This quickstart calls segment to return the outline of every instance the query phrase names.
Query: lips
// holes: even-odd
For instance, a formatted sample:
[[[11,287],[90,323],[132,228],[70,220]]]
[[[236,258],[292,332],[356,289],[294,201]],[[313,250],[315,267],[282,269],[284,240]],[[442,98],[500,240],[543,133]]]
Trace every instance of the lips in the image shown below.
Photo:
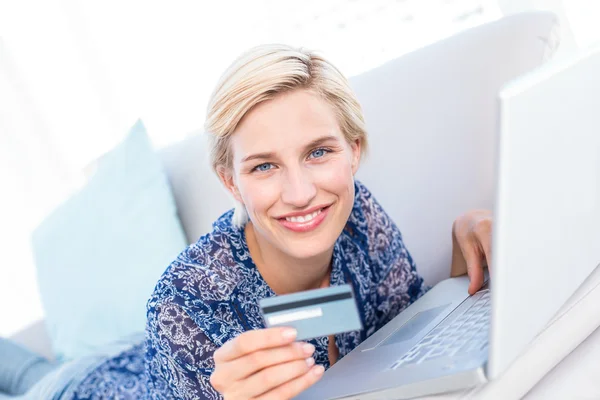
[[[283,227],[295,232],[308,232],[314,230],[322,223],[328,214],[331,206],[326,206],[324,207],[319,207],[311,209],[301,213],[295,213],[277,219]]]

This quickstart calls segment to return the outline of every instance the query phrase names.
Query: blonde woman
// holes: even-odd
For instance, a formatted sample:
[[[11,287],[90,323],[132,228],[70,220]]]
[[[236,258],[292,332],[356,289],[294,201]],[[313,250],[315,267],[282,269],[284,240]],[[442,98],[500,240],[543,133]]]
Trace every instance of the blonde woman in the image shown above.
[[[146,364],[149,374],[149,391],[157,397],[204,398],[248,399],[285,399],[295,396],[318,380],[329,366],[394,317],[426,290],[397,228],[364,185],[354,179],[367,145],[367,134],[360,106],[343,75],[324,58],[309,51],[278,45],[256,47],[243,55],[225,72],[211,99],[205,129],[213,136],[212,161],[215,171],[236,201],[236,208],[218,219],[214,230],[183,252],[162,277],[149,304]],[[290,329],[265,329],[257,303],[260,298],[329,286],[352,283],[365,330],[314,339],[302,344],[294,341],[295,332]],[[472,292],[482,285],[483,249],[489,249],[490,218],[474,211],[459,219],[455,225],[458,244],[470,260],[476,254],[471,270]]]
[[[326,369],[397,315],[427,290],[401,237],[400,231],[364,185],[353,178],[367,149],[367,133],[359,103],[342,74],[324,58],[309,51],[279,44],[256,47],[238,58],[224,74],[213,93],[208,110],[206,129],[212,138],[211,158],[214,169],[236,202],[235,208],[217,219],[212,231],[182,252],[161,277],[148,304],[148,318],[145,346],[137,345],[110,359],[89,373],[76,387],[74,398],[92,398],[103,387],[105,397],[168,399],[290,399],[319,380]],[[297,342],[292,328],[265,328],[258,305],[261,298],[348,283],[352,284],[364,330]],[[453,275],[468,273],[472,281],[469,290],[472,294],[483,285],[483,263],[490,254],[490,212],[472,211],[457,219],[452,229],[456,259],[469,261],[455,264]]]

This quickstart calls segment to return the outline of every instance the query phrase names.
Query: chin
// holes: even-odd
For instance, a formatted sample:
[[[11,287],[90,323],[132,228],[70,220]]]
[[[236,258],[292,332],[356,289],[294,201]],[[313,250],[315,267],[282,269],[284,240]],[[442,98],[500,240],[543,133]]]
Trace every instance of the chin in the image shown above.
[[[328,227],[324,226],[321,228],[328,228],[318,231],[320,232],[309,232],[301,234],[290,232],[286,232],[286,240],[282,244],[282,248],[291,256],[298,259],[308,259],[320,256],[330,251],[338,238],[343,226],[338,230],[331,226]]]
[[[311,241],[295,241],[284,244],[284,248],[287,247],[285,250],[288,254],[294,258],[301,260],[309,259],[321,256],[329,251],[334,247],[335,240],[327,243],[320,241],[318,243],[314,243]]]

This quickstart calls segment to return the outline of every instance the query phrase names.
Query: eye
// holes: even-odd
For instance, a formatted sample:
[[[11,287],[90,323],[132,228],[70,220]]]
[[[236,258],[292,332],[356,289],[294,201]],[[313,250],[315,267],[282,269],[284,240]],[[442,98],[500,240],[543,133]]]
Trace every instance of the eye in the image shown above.
[[[330,150],[323,148],[319,148],[312,151],[309,158],[321,158],[331,151]]]
[[[254,167],[254,171],[262,172],[266,172],[272,169],[273,165],[270,163],[264,163]]]

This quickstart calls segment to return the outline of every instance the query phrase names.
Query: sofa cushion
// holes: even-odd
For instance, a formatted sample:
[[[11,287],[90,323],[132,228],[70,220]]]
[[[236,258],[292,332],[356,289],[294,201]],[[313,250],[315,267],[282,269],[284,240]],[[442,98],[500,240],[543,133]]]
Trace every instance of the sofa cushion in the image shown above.
[[[350,80],[363,109],[369,134],[371,157],[367,156],[357,176],[371,191],[402,231],[405,242],[426,282],[431,285],[449,277],[451,257],[451,227],[455,218],[471,209],[493,209],[495,192],[495,171],[498,116],[497,98],[500,89],[511,80],[541,65],[552,54],[552,35],[556,32],[557,20],[553,13],[533,12],[514,15],[470,29],[400,57]]]
[[[144,330],[146,317],[145,304],[162,272],[187,244],[177,215],[173,197],[159,157],[153,150],[142,122],[138,121],[132,128],[124,141],[98,161],[96,170],[86,186],[52,213],[33,234],[33,247],[41,297],[46,316],[46,323],[54,351],[59,360],[69,359],[90,353],[99,346],[109,344],[121,338]]]

